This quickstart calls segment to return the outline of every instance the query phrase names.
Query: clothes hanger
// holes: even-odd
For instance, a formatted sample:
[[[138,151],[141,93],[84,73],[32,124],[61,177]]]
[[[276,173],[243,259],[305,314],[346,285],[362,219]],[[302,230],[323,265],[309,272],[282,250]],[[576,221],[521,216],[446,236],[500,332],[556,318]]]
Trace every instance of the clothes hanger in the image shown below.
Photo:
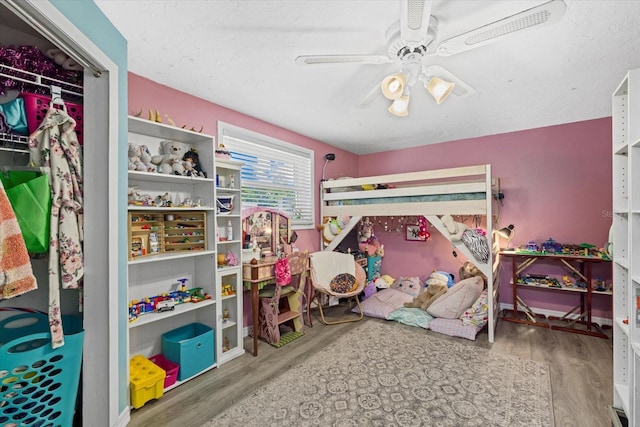
[[[55,85],[50,85],[51,96],[51,100],[49,106],[50,111],[55,108],[55,105],[59,105],[64,112],[67,112],[65,103],[62,97],[62,88]]]

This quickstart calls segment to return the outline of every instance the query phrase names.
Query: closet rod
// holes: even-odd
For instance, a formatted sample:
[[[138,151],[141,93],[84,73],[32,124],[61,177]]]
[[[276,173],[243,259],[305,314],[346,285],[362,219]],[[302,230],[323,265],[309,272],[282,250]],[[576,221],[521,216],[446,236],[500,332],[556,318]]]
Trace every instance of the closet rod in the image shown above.
[[[74,96],[83,97],[82,90],[83,90],[82,86],[75,84],[23,70],[3,64],[0,64],[0,77],[4,77],[10,79],[47,88],[50,88],[51,84],[62,87],[62,92]],[[4,69],[22,74],[24,76],[15,76],[2,71]],[[66,90],[65,86],[71,88]]]
[[[26,136],[11,134],[4,133],[0,133],[0,151],[7,151],[23,153],[29,153],[28,144],[28,137]]]

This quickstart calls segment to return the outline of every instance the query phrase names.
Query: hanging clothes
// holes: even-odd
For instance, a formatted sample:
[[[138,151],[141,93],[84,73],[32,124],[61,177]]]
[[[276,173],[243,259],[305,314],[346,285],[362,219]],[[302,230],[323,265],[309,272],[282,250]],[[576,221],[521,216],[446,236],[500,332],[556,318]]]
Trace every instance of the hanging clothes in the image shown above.
[[[64,344],[64,339],[60,314],[60,299],[59,288],[61,284],[64,289],[74,289],[80,287],[83,276],[82,224],[83,204],[83,182],[81,150],[75,130],[76,121],[64,110],[57,109],[51,106],[40,126],[29,138],[30,162],[32,166],[44,166],[50,168],[51,199],[52,203],[51,210],[49,264],[49,319],[54,349]]]
[[[6,299],[18,296],[30,291],[37,289],[37,281],[33,274],[30,260],[20,228],[11,204],[0,180],[0,299]]]

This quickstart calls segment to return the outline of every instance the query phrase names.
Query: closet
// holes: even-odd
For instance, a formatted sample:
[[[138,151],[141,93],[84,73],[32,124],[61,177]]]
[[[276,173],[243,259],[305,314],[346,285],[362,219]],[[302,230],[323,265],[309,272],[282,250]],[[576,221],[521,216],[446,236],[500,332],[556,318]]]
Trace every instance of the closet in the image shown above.
[[[82,142],[83,126],[83,70],[75,66],[75,62],[61,51],[57,50],[59,62],[66,58],[65,68],[60,67],[61,72],[52,73],[51,69],[56,65],[51,61],[43,65],[46,55],[38,56],[38,52],[54,54],[56,47],[0,3],[0,46],[3,50],[0,56],[0,103],[5,107],[2,111],[4,120],[0,129],[0,172],[4,179],[15,173],[39,175],[43,173],[51,178],[51,170],[58,169],[35,167],[31,164],[27,136],[22,134],[25,117],[28,122],[28,134],[44,120],[47,112],[50,108],[64,109],[76,122],[77,139]],[[81,364],[83,307],[83,277],[77,287],[75,280],[68,290],[57,284],[51,287],[59,290],[59,308],[63,321],[64,345],[53,355],[63,354],[63,360],[78,359],[74,366],[61,362],[51,362],[49,369],[61,371],[59,382],[65,393],[78,388],[78,404],[75,413],[63,413],[59,419],[55,413],[47,414],[48,408],[57,408],[49,402],[42,401],[38,392],[34,392],[26,398],[33,405],[43,403],[42,414],[32,408],[25,412],[27,417],[46,415],[65,425],[82,425],[82,392],[78,374],[69,371],[79,371]],[[29,316],[33,312],[44,313],[42,324],[48,330],[46,315],[53,313],[51,308],[52,294],[50,290],[50,261],[54,255],[49,249],[48,233],[41,233],[42,249],[37,254],[31,253],[29,257],[30,266],[37,281],[37,289],[14,295],[5,289],[5,300],[0,295],[0,321],[17,315]],[[72,270],[78,272],[78,278],[82,277],[83,263],[80,251],[72,251],[62,243],[53,263],[62,266],[66,257],[76,257]],[[9,386],[3,393],[0,407],[11,405],[16,408],[24,404],[24,397],[12,400]],[[0,327],[0,343],[17,338],[19,334],[8,332]],[[23,54],[25,58],[18,64],[7,65],[7,57]],[[16,119],[17,99],[21,99],[21,119]],[[31,375],[47,377],[45,373],[35,369],[21,380]],[[8,411],[1,411],[0,424],[12,421],[6,418]],[[76,211],[78,224],[82,223],[81,205]],[[9,362],[0,355],[0,361],[4,361],[5,366],[0,366],[0,370],[9,368]],[[10,198],[15,214],[19,215],[15,199]],[[60,283],[68,281],[63,276],[65,269],[60,268]],[[81,234],[77,234],[77,247],[82,249]],[[79,332],[72,340],[65,337],[73,331]],[[35,201],[30,200],[31,212],[37,210]],[[66,399],[62,391],[58,396],[53,391],[55,398]],[[71,167],[71,173],[81,172],[81,168]],[[49,190],[49,180],[45,180],[45,190]],[[31,355],[27,351],[24,360],[30,360]],[[82,226],[76,226],[74,232],[82,231]],[[81,156],[77,156],[78,164],[82,165]],[[71,325],[67,319],[73,319],[75,326]],[[42,205],[51,205],[47,199]],[[4,191],[9,192],[6,182]],[[39,387],[38,381],[33,380],[34,384]],[[35,198],[42,199],[42,193]],[[35,415],[28,414],[32,409]],[[26,241],[27,232],[23,232]],[[46,360],[46,356],[39,357]]]

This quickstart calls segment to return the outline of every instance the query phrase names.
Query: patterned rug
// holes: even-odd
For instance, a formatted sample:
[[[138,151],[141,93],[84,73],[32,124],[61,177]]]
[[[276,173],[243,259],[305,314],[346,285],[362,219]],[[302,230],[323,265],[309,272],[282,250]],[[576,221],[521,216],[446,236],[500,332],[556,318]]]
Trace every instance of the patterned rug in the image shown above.
[[[476,426],[554,426],[549,366],[533,361],[499,355],[485,349],[436,338],[419,329],[407,329],[394,324],[368,321],[332,343],[323,351],[311,356],[301,364],[287,371],[208,422],[206,426],[332,426],[336,427],[367,426],[437,426],[441,427]]]

